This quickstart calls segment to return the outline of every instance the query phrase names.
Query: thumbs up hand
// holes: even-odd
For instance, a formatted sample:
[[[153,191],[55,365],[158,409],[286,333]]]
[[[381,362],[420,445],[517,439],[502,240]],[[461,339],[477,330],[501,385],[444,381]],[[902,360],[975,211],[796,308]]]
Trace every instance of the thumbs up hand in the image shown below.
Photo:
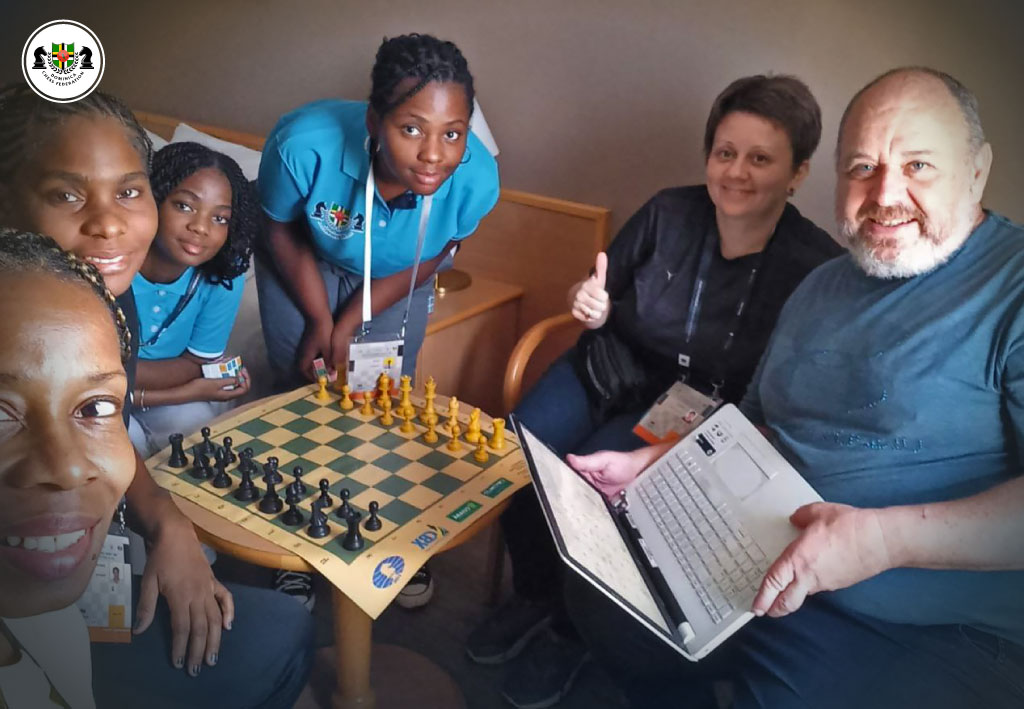
[[[610,298],[605,288],[608,259],[606,253],[602,252],[597,255],[594,274],[577,284],[574,288],[572,294],[572,315],[586,327],[590,329],[601,327],[607,320],[610,310]]]

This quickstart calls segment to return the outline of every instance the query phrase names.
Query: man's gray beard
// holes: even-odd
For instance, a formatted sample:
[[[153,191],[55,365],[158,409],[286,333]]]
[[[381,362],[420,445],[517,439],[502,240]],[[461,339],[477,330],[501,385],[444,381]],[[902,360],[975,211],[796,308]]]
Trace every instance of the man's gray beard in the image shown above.
[[[972,230],[965,229],[961,238],[950,237],[938,243],[923,235],[901,249],[893,261],[884,261],[875,257],[872,250],[860,236],[850,221],[844,221],[839,224],[840,233],[845,238],[851,256],[858,267],[871,277],[883,279],[911,278],[931,271],[945,263],[964,243]]]

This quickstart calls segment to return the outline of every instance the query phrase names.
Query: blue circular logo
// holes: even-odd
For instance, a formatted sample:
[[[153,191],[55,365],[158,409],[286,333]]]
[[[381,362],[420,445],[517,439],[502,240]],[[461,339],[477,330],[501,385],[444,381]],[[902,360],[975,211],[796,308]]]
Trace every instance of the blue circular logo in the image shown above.
[[[372,578],[372,582],[375,587],[379,589],[385,589],[393,585],[399,581],[404,570],[405,564],[402,557],[396,555],[385,558],[378,564],[374,570]]]

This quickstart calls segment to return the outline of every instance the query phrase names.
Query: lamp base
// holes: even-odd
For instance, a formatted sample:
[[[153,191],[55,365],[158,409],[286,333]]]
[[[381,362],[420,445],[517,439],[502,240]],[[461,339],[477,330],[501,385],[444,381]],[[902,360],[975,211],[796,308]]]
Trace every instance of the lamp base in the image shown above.
[[[446,293],[462,290],[470,286],[472,282],[472,277],[467,272],[456,269],[451,269],[435,275],[435,289],[438,294],[442,295]]]

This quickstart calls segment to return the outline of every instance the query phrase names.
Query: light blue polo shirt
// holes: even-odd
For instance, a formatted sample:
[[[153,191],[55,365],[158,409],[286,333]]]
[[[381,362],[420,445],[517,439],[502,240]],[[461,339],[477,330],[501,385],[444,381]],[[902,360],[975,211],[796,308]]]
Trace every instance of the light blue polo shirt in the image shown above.
[[[210,283],[205,277],[201,277],[193,298],[153,345],[140,347],[139,358],[146,360],[154,360],[178,357],[187,351],[198,357],[212,359],[220,356],[224,353],[242,298],[245,282],[244,273],[231,281],[232,289]],[[140,323],[141,344],[148,342],[159,330],[186,291],[194,269],[189,268],[173,283],[152,283],[139,273],[133,278],[132,289],[135,296]]]
[[[263,210],[275,221],[288,222],[304,217],[309,225],[317,255],[323,260],[362,276],[365,227],[365,182],[369,172],[368,133],[365,124],[366,102],[325,100],[308,104],[282,117],[265,143],[258,176]],[[470,132],[463,162],[435,193],[422,255],[424,262],[437,256],[449,241],[468,237],[497,202],[499,191],[497,163],[477,137]],[[410,268],[414,261],[422,199],[417,197],[416,209],[391,209],[377,193],[372,212],[372,278],[379,278]]]

